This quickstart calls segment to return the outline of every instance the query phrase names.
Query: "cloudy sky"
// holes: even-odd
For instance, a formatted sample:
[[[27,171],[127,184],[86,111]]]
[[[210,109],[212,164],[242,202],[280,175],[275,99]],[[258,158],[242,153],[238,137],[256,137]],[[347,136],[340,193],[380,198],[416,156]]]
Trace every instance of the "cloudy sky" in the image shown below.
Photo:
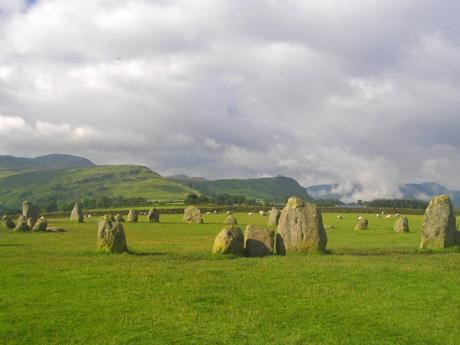
[[[54,152],[84,155],[99,164],[130,163],[144,164],[165,175],[181,173],[212,178],[274,176],[281,174],[294,177],[305,186],[334,182],[343,184],[360,183],[365,187],[365,195],[357,195],[361,199],[397,196],[397,183],[435,181],[454,189],[460,189],[460,26],[460,2],[456,0],[329,0],[315,1],[293,0],[136,0],[27,0],[0,0],[0,154],[32,156]]]

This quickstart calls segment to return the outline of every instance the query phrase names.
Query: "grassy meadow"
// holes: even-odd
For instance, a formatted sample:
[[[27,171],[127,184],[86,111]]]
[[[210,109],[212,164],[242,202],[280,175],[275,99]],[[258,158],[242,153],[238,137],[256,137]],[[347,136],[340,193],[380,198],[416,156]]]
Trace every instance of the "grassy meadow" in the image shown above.
[[[412,232],[405,234],[392,233],[394,218],[388,220],[369,215],[369,231],[354,231],[357,214],[343,214],[344,220],[337,219],[335,214],[323,214],[324,223],[334,227],[327,230],[329,255],[289,254],[285,257],[251,258],[213,257],[210,253],[214,238],[221,228],[226,214],[206,215],[204,225],[182,225],[180,215],[163,215],[159,224],[149,224],[143,216],[138,224],[124,223],[130,253],[118,255],[99,254],[95,250],[97,233],[96,218],[87,219],[85,224],[70,223],[67,219],[49,219],[49,226],[63,226],[67,231],[63,233],[11,233],[4,228],[0,228],[0,344],[303,344],[459,344],[460,337],[460,254],[457,249],[434,252],[418,252],[422,216],[408,216]],[[236,214],[243,231],[245,224],[266,224],[267,217]]]

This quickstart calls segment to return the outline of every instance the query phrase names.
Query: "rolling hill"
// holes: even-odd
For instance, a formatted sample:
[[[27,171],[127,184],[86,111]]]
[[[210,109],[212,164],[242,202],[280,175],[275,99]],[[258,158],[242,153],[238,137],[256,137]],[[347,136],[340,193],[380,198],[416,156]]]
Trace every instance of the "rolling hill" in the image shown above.
[[[306,200],[313,200],[302,186],[293,178],[281,176],[268,178],[242,179],[207,180],[203,178],[180,176],[170,176],[168,180],[178,182],[192,189],[198,190],[201,193],[207,195],[227,194],[234,195],[242,195],[248,198],[279,201],[284,202],[287,197],[294,196],[298,196]]]
[[[179,183],[165,179],[156,173],[145,167],[133,165],[118,165],[116,166],[99,166],[54,170],[31,171],[12,175],[0,178],[0,203],[12,207],[18,207],[24,199],[36,200],[45,199],[51,197],[59,202],[70,202],[84,198],[96,198],[103,195],[108,196],[143,197],[149,200],[168,201],[183,201],[187,195],[196,191],[186,187]]]

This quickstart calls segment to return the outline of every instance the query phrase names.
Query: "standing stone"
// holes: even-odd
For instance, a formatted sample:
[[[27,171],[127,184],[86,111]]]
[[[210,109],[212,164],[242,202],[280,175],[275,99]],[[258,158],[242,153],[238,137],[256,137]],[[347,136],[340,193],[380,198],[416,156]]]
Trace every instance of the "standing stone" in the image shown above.
[[[201,212],[197,207],[193,206],[188,206],[184,211],[183,222],[188,223],[199,224],[203,223]]]
[[[279,222],[280,214],[281,216],[281,211],[275,208],[272,208],[268,221],[268,225],[271,226],[277,226]]]
[[[73,221],[76,221],[80,223],[83,223],[83,220],[84,216],[82,208],[79,205],[77,201],[71,213],[70,219]]]
[[[237,225],[238,223],[236,217],[233,215],[231,214],[225,219],[224,224],[229,225]]]
[[[244,237],[243,233],[240,228],[230,225],[228,225],[219,232],[215,239],[212,251],[213,254],[232,254],[240,256],[244,256]]]
[[[155,208],[151,208],[148,214],[148,218],[150,222],[154,223],[158,223],[160,222],[160,218],[159,211]]]
[[[6,215],[5,214],[2,218],[2,220],[7,228],[9,229],[13,229],[15,228],[15,224],[10,216]]]
[[[456,220],[452,203],[447,195],[441,195],[435,197],[431,200],[425,213],[423,222],[420,249],[429,248],[444,248],[455,245],[457,241],[458,233],[456,227]]]
[[[302,199],[295,197],[290,197],[280,216],[278,227],[278,235],[276,241],[277,253],[283,254],[287,251],[325,252],[327,241],[327,236],[324,227],[320,210],[315,204],[305,203]]]
[[[125,252],[129,249],[127,249],[126,239],[122,223],[116,221],[113,216],[108,214],[99,219],[98,224],[98,232],[97,249],[100,251],[104,251],[110,253],[118,253]]]
[[[403,217],[401,218],[395,222],[393,230],[396,232],[400,233],[401,232],[409,232],[409,222],[407,217]]]
[[[275,236],[275,231],[271,229],[260,226],[252,225],[247,225],[244,236],[244,244],[246,251],[246,255],[250,257],[256,257],[269,256],[274,254]]]
[[[130,209],[130,210],[127,217],[127,222],[138,222],[138,215],[136,210],[132,209]]]
[[[39,232],[46,232],[47,230],[47,219],[43,218],[38,219],[38,221],[37,221],[32,229],[32,231]]]
[[[368,228],[368,220],[364,218],[360,219],[359,220],[355,227],[355,230],[367,230]]]
[[[125,222],[125,220],[121,214],[116,214],[114,218],[115,218],[115,221],[120,222]]]
[[[28,221],[29,228],[33,227],[38,218],[39,211],[37,206],[36,206],[31,202],[27,200],[23,202],[22,207],[22,214]]]
[[[20,215],[18,218],[16,225],[16,226],[13,231],[16,232],[28,232],[30,231],[30,227],[27,224],[27,219],[24,215]]]

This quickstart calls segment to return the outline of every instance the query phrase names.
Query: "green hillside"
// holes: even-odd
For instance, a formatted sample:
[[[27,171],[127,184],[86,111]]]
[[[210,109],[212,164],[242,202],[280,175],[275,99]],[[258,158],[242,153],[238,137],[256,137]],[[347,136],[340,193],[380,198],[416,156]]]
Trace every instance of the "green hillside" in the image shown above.
[[[59,202],[70,202],[84,198],[96,198],[100,196],[107,196],[142,197],[149,200],[170,201],[184,200],[187,195],[197,192],[176,182],[167,180],[145,167],[132,165],[122,165],[120,166],[98,166],[85,168],[27,172],[0,178],[0,203],[14,207],[19,206],[23,200],[28,199],[37,201],[51,197],[55,198]]]
[[[285,201],[286,198],[292,196],[298,196],[306,200],[313,200],[303,187],[295,180],[289,177],[280,176],[269,178],[241,179],[228,179],[212,181],[200,178],[194,178],[183,176],[169,177],[169,180],[179,182],[188,187],[197,190],[203,194],[208,195],[224,194],[237,195],[242,195],[248,198],[262,199],[278,201]]]

